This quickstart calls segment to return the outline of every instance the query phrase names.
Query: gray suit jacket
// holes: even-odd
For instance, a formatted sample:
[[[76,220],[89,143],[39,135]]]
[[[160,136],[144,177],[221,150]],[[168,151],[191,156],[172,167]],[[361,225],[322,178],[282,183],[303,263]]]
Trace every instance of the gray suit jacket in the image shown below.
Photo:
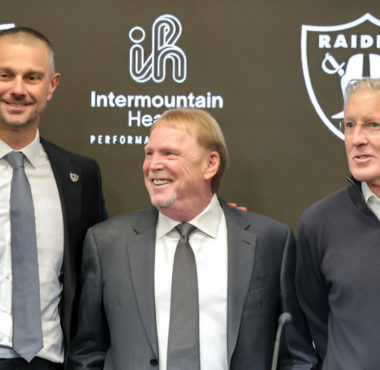
[[[79,328],[70,353],[69,369],[91,369],[138,370],[159,368],[158,347],[156,328],[154,290],[154,275],[155,233],[158,213],[154,208],[121,215],[90,228],[85,240],[83,262],[83,280],[79,318]],[[226,218],[228,234],[228,273],[227,338],[228,358],[231,369],[241,370],[248,369],[263,370],[270,369],[278,318],[281,308],[280,292],[281,288],[280,278],[284,251],[294,240],[291,230],[284,225],[263,216],[234,209],[222,203]],[[292,363],[304,363],[299,358],[295,360],[285,354],[286,369],[290,369]],[[297,369],[311,369],[308,364]]]

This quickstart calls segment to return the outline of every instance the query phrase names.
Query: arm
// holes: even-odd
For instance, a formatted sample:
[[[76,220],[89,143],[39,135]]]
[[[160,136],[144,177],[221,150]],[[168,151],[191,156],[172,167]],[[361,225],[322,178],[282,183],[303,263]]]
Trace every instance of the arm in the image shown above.
[[[102,295],[102,276],[100,261],[96,241],[91,228],[89,229],[84,243],[82,267],[82,281],[79,312],[78,328],[70,349],[68,367],[69,370],[77,370],[88,369],[99,370],[103,369],[106,353],[109,347],[109,336],[108,327],[103,306]]]
[[[285,370],[298,369],[307,370],[316,368],[318,360],[314,350],[305,318],[299,306],[296,294],[295,280],[296,262],[296,245],[293,233],[289,229],[285,243],[284,252],[281,275],[281,284],[282,306],[283,312],[287,312],[291,314],[292,318],[291,322],[286,324],[283,331],[282,337],[280,357],[278,369]]]
[[[96,163],[95,162],[97,179],[98,187],[98,195],[97,197],[99,204],[100,221],[102,221],[108,218],[108,214],[105,206],[105,202],[102,189],[102,182],[100,169],[98,164]]]
[[[328,286],[321,270],[322,256],[321,246],[319,242],[321,238],[320,233],[316,229],[315,222],[304,222],[301,220],[298,237],[297,248],[296,281],[296,286],[297,296],[301,307],[306,317],[307,321],[319,360],[322,362],[325,356],[328,337],[328,320],[330,309],[328,299]],[[309,228],[308,224],[314,226]]]

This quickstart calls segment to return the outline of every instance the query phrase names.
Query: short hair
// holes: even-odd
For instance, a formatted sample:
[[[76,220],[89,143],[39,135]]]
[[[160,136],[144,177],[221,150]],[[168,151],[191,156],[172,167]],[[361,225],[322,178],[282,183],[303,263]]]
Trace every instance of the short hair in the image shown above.
[[[356,81],[348,85],[346,89],[346,103],[348,99],[353,93],[354,93],[361,90],[371,90],[380,93],[380,78],[376,79],[372,78],[364,78]]]
[[[0,40],[3,38],[8,37],[16,42],[24,42],[28,40],[38,40],[42,42],[47,48],[50,58],[52,70],[52,74],[56,73],[55,72],[54,50],[52,45],[48,38],[38,31],[28,27],[15,27],[0,31]]]
[[[197,136],[196,139],[197,143],[202,147],[211,152],[216,151],[220,157],[220,162],[218,170],[211,182],[213,192],[216,192],[219,188],[222,176],[226,168],[228,159],[228,152],[224,136],[220,127],[216,120],[207,112],[199,109],[187,108],[183,108],[179,109],[171,109],[164,112],[151,128],[150,133],[158,126],[163,125],[174,128],[184,127],[188,133],[192,134],[191,128],[194,128]]]

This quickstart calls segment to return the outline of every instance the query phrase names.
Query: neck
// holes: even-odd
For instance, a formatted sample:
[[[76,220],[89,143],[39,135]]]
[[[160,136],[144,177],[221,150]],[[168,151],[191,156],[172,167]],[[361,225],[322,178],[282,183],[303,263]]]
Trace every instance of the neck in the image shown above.
[[[201,213],[202,213],[205,208],[210,204],[213,195],[212,193],[207,197],[203,198],[203,201],[195,204],[189,200],[189,202],[183,202],[180,204],[174,204],[169,207],[158,207],[159,211],[163,213],[166,216],[174,220],[181,222],[189,222]]]
[[[367,184],[368,186],[376,196],[380,199],[380,183],[374,182],[370,183],[369,181]]]
[[[4,130],[4,127],[0,128],[0,139],[2,140],[14,150],[18,150],[23,148],[32,142],[36,136],[38,127],[38,125],[30,125],[20,128],[6,127]]]

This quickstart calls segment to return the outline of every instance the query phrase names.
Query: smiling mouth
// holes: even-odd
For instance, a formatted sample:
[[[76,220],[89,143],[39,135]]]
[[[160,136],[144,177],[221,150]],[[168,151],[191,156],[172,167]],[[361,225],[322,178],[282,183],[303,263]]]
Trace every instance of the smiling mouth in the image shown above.
[[[154,179],[152,180],[153,184],[158,186],[167,184],[171,182],[172,182],[172,180],[164,179]]]
[[[8,102],[4,100],[3,101],[4,103],[9,106],[15,108],[22,108],[26,106],[30,105],[30,103],[26,103],[12,102]]]

